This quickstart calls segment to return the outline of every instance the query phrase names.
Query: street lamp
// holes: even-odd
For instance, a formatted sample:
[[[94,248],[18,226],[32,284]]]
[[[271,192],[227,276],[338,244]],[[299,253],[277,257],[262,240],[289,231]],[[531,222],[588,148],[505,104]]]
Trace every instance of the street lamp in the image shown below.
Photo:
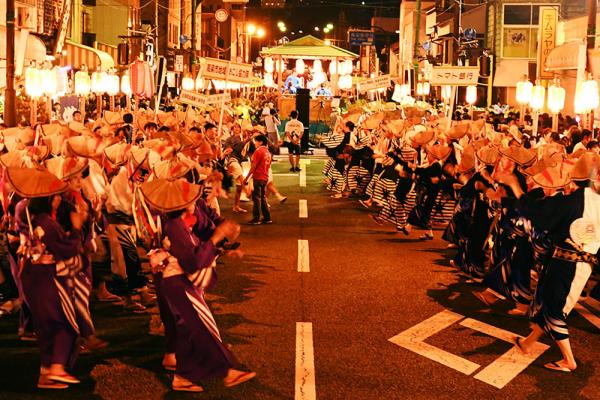
[[[332,23],[328,23],[326,26],[327,29],[332,30],[333,30],[334,26]]]
[[[248,24],[246,27],[246,33],[251,36],[255,34],[257,29],[255,24]]]
[[[259,39],[264,37],[266,35],[266,31],[261,27],[259,27],[256,31],[256,35]]]

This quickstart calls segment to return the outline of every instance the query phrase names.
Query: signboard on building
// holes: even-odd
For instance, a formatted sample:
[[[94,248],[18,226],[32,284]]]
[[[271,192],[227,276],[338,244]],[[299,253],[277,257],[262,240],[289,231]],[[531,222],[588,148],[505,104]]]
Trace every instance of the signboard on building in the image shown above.
[[[216,20],[221,23],[226,21],[229,16],[229,12],[225,9],[221,8],[217,10],[216,10],[214,15]]]
[[[431,75],[430,84],[436,86],[470,86],[478,84],[479,74],[479,66],[473,66],[464,67],[458,66],[445,66],[435,67],[432,68]]]
[[[357,83],[357,89],[362,92],[367,91],[386,88],[390,86],[391,76],[389,75],[384,75],[376,77],[365,79]]]
[[[547,70],[547,60],[551,52],[556,46],[558,16],[558,9],[554,7],[540,7],[539,35],[538,42],[537,67],[537,77],[540,79],[553,79],[553,72]]]
[[[367,30],[348,30],[348,40],[351,46],[360,46],[364,44],[372,45],[374,41],[374,32]]]
[[[61,18],[59,21],[58,31],[54,48],[54,54],[60,54],[62,51],[70,24],[69,23],[71,15],[71,0],[63,0]]]
[[[177,72],[183,72],[184,68],[184,56],[182,55],[175,55],[174,71]]]
[[[202,66],[201,73],[202,77],[206,79],[213,79],[233,82],[245,84],[250,84],[253,78],[252,65],[211,58],[205,58],[200,61]]]
[[[230,101],[231,97],[230,93],[217,94],[211,95],[205,95],[190,91],[182,90],[179,99],[180,102],[186,104],[199,108],[211,105],[220,104]]]

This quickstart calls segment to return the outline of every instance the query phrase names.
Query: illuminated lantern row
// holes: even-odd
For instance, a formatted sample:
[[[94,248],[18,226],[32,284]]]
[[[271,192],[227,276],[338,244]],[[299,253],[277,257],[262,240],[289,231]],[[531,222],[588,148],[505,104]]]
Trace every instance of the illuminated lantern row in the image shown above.
[[[468,86],[466,90],[466,102],[471,105],[473,105],[477,100],[477,87],[475,86]]]
[[[558,114],[564,108],[566,93],[564,88],[560,87],[559,83],[555,82],[549,87],[548,92],[548,107],[553,114]]]
[[[538,81],[534,87],[532,88],[530,104],[531,108],[537,111],[541,110],[544,106],[545,100],[545,95],[546,91],[544,87]]]
[[[516,100],[519,104],[524,105],[530,104],[532,97],[533,84],[529,80],[525,79],[524,80],[517,82],[516,91]]]
[[[441,93],[442,99],[444,99],[446,101],[450,100],[452,96],[452,86],[446,85],[441,87]]]
[[[74,81],[74,90],[76,95],[81,96],[86,96],[90,93],[91,89],[91,79],[88,73],[84,70],[80,70],[75,73]]]
[[[154,96],[155,90],[154,76],[148,63],[142,62],[141,60],[137,60],[129,66],[129,72],[132,94],[144,98],[151,98]]]

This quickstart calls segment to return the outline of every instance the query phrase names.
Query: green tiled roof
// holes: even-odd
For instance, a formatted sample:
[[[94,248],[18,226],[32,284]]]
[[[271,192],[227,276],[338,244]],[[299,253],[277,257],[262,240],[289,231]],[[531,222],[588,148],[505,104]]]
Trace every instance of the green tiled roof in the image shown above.
[[[328,45],[323,41],[311,35],[306,36],[276,47],[270,48],[262,52],[263,55],[268,56],[275,56],[280,55],[285,57],[304,58],[357,58],[359,55],[333,45]]]

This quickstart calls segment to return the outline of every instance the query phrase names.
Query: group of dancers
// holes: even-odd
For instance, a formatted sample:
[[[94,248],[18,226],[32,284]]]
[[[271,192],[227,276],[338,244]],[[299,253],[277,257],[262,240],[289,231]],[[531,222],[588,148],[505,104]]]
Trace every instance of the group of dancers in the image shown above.
[[[2,175],[1,200],[8,245],[9,272],[3,271],[3,278],[12,280],[18,289],[20,321],[19,336],[37,341],[40,353],[39,389],[63,389],[80,382],[73,372],[78,353],[83,349],[91,351],[106,347],[107,343],[96,336],[90,304],[93,292],[100,301],[117,302],[126,297],[158,308],[166,342],[162,366],[173,374],[172,387],[174,391],[203,392],[202,383],[209,379],[221,379],[227,388],[253,379],[256,373],[243,371],[222,336],[203,295],[215,285],[217,257],[242,257],[237,239],[241,226],[220,216],[219,199],[223,195],[224,173],[244,184],[251,182],[252,171],[243,173],[240,165],[267,142],[263,128],[227,117],[220,132],[211,116],[191,111],[153,114],[150,110],[137,110],[132,127],[124,123],[122,113],[105,112],[103,118],[88,124],[75,121],[1,130],[3,153],[0,157]],[[127,283],[120,296],[110,292],[115,276]],[[240,188],[233,202],[239,213]],[[100,263],[94,261],[102,251],[108,256]],[[130,311],[144,311],[144,305],[139,304]],[[147,256],[149,267],[143,269],[142,258]],[[282,198],[271,183],[271,192]]]
[[[396,111],[366,112],[361,110],[348,114],[323,141],[329,157],[324,167],[325,182],[333,198],[351,197],[373,212],[370,216],[379,226],[390,222],[401,236],[410,235],[414,226],[422,230],[421,240],[433,239],[433,226],[444,228],[442,238],[449,242],[448,247],[457,250],[450,264],[470,282],[482,287],[472,293],[486,307],[494,307],[497,302],[510,302],[510,315],[530,318],[534,328],[526,338],[515,338],[515,347],[527,354],[544,333],[554,340],[562,354],[562,359],[545,365],[548,369],[566,372],[574,371],[577,364],[570,345],[567,317],[577,302],[588,297],[600,300],[598,280],[598,251],[600,247],[600,156],[589,131],[571,127],[562,135],[547,128],[536,136],[523,133],[514,120],[508,126],[497,126],[498,131],[485,119],[450,121],[432,111],[408,107]]]

